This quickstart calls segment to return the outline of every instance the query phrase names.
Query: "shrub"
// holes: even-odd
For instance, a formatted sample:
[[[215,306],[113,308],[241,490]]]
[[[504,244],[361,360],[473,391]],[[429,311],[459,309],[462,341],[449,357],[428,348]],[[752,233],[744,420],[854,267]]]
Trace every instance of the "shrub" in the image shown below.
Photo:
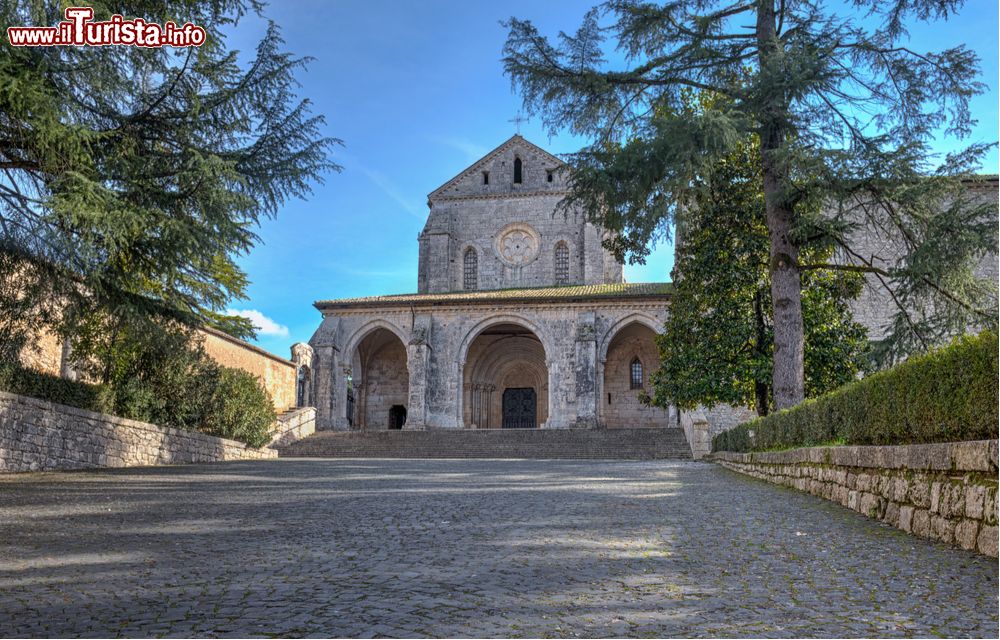
[[[33,397],[57,403],[102,413],[110,412],[112,405],[112,395],[107,387],[70,380],[18,366],[0,366],[0,390],[15,394]]]
[[[713,450],[742,452],[837,443],[861,445],[912,444],[998,438],[998,410],[998,338],[996,333],[985,331],[978,335],[960,337],[944,348],[911,358],[897,366],[850,383],[830,393],[804,402],[790,409],[748,422],[713,438]]]
[[[215,382],[200,431],[211,435],[238,440],[254,447],[259,447],[268,443],[276,417],[270,396],[255,377],[242,370],[220,367]]]

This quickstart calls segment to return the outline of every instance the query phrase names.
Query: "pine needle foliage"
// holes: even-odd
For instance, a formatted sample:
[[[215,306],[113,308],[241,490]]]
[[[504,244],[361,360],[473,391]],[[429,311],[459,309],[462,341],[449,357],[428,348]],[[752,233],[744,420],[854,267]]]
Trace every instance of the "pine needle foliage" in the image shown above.
[[[856,0],[836,8],[815,0],[609,0],[588,12],[578,30],[549,39],[529,21],[511,17],[503,53],[504,67],[529,114],[539,114],[552,132],[567,130],[592,142],[568,158],[574,179],[565,206],[581,206],[593,221],[616,233],[606,243],[621,261],[644,261],[654,241],[668,237],[680,207],[700,175],[754,134],[760,142],[761,186],[770,241],[769,263],[774,325],[773,393],[778,408],[791,407],[805,397],[802,273],[819,268],[859,271],[890,291],[895,314],[877,352],[884,364],[923,350],[973,326],[997,327],[997,287],[974,277],[974,264],[997,246],[997,210],[991,197],[979,198],[967,187],[991,143],[974,143],[944,157],[932,153],[931,142],[941,134],[967,139],[974,124],[968,101],[984,91],[977,55],[963,44],[929,52],[909,45],[907,27],[915,21],[946,20],[962,8],[963,0]],[[857,240],[876,234],[899,250],[887,263],[878,260]],[[708,109],[684,112],[687,91],[704,91],[726,98]],[[804,245],[818,243],[835,251],[836,261],[813,263],[799,253]]]

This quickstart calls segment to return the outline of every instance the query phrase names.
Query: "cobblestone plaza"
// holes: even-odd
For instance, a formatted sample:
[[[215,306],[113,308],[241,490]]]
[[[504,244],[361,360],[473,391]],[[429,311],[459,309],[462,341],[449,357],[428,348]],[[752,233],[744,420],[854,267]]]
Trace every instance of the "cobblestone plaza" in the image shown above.
[[[750,479],[709,464],[689,462],[615,462],[530,460],[276,460],[91,472],[0,477],[0,636],[474,636],[553,637],[594,636],[921,636],[996,637],[998,629],[996,560],[913,537],[818,498]]]

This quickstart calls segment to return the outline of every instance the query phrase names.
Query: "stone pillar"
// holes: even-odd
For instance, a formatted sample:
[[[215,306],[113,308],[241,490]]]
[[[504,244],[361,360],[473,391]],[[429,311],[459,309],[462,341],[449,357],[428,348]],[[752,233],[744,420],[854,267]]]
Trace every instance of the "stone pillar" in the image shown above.
[[[311,395],[316,411],[316,430],[326,430],[340,428],[342,423],[347,423],[343,415],[344,403],[337,398],[338,390],[347,385],[340,370],[339,353],[336,342],[337,333],[339,326],[339,319],[329,315],[323,321],[310,340],[309,345],[313,352],[312,390]],[[341,417],[338,421],[338,407]]]
[[[407,430],[424,430],[427,425],[427,395],[430,359],[430,342],[432,319],[428,314],[414,317],[409,344],[407,345],[408,391],[407,418],[403,428]]]
[[[579,313],[577,317],[574,356],[574,370],[577,414],[574,424],[575,428],[598,428],[597,407],[597,379],[598,369],[597,365],[596,314],[591,311]]]
[[[314,350],[306,343],[299,342],[291,346],[291,360],[295,363],[297,376],[296,399],[296,407],[302,407],[313,406],[312,376],[314,365]]]

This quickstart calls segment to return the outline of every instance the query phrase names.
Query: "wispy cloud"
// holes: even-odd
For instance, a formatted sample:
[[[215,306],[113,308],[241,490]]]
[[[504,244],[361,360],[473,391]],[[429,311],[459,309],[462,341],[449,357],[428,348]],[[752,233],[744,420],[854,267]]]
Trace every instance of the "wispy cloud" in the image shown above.
[[[249,319],[253,324],[258,334],[262,336],[288,337],[289,333],[288,327],[279,324],[261,312],[253,309],[241,310],[229,309],[225,312],[229,315],[243,317]]]
[[[422,220],[426,217],[426,213],[419,204],[415,203],[402,194],[393,182],[382,173],[359,164],[355,164],[355,168],[362,172],[374,185],[387,196],[398,204],[408,213],[418,219]]]
[[[469,162],[476,161],[485,155],[489,149],[466,138],[453,137],[449,136],[428,136],[428,140],[448,147],[459,151],[464,154]]]
[[[356,156],[338,149],[335,154],[339,163],[344,166],[347,173],[354,170],[358,171],[371,181],[382,193],[395,202],[408,214],[417,219],[422,221],[426,219],[427,211],[422,207],[423,199],[422,195],[416,199],[409,197],[400,190],[394,182],[381,172],[367,166]]]

